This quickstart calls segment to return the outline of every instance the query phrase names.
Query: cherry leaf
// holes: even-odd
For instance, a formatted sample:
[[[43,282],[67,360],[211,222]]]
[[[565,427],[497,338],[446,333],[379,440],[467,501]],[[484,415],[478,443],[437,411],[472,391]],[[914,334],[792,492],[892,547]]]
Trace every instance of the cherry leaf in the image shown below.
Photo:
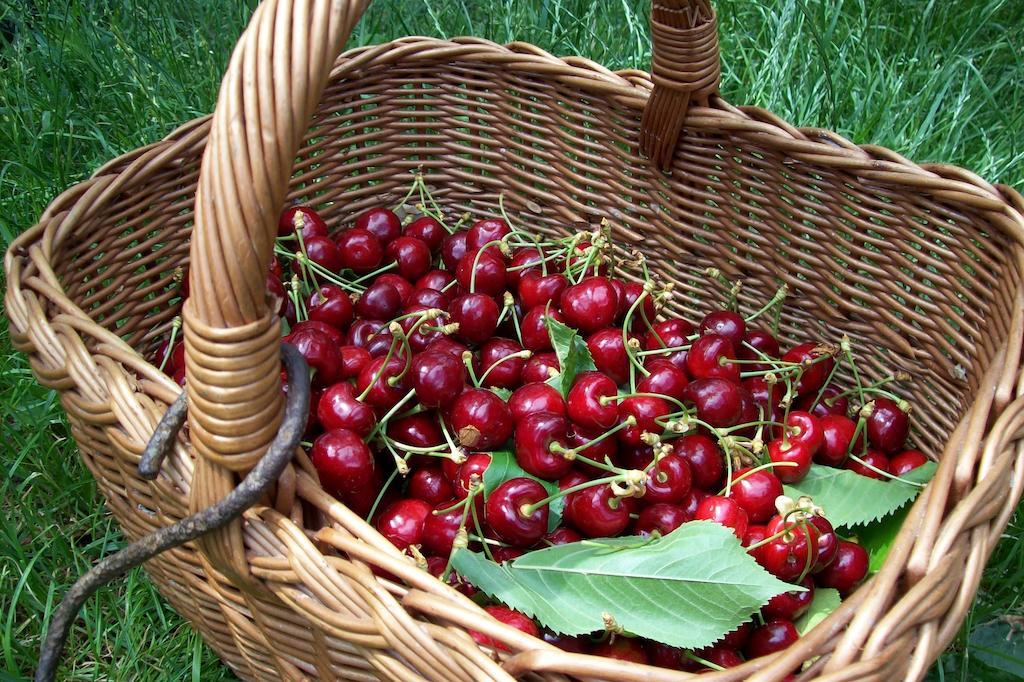
[[[454,553],[453,564],[456,571],[484,593],[534,618],[556,632],[573,635],[603,630],[612,620],[625,631],[674,646],[692,648],[710,645],[745,621],[776,594],[803,588],[782,582],[758,565],[728,528],[709,521],[691,521],[662,538],[623,537],[588,540],[531,552],[501,566],[463,548]]]
[[[795,622],[795,626],[800,636],[803,636],[835,610],[841,603],[840,593],[834,588],[817,588],[808,610],[799,618]]]
[[[577,375],[582,372],[596,370],[596,366],[585,340],[581,338],[576,330],[550,317],[545,318],[554,351],[559,361],[560,371],[546,382],[558,390],[563,396],[567,395],[575,380]]]
[[[838,469],[816,464],[812,465],[806,477],[797,483],[784,486],[785,494],[795,499],[801,496],[808,496],[824,510],[825,517],[836,527],[847,527],[870,523],[890,515],[917,497],[922,488],[919,484],[923,484],[930,480],[936,468],[935,462],[929,462],[900,477],[910,483],[897,480],[882,480],[866,477],[846,469]]]
[[[558,494],[559,489],[557,483],[538,478],[528,473],[519,466],[513,454],[508,451],[497,451],[490,453],[491,461],[485,470],[483,476],[483,493],[485,501],[493,490],[508,480],[523,477],[532,479],[540,483],[550,495]],[[548,527],[551,531],[560,524],[566,498],[562,497],[550,503]]]

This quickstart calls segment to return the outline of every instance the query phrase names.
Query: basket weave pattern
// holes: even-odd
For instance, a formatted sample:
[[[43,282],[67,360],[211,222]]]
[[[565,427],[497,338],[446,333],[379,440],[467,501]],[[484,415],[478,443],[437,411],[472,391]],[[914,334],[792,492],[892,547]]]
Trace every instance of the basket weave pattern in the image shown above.
[[[663,30],[656,43],[655,79],[640,71],[612,72],[579,57],[558,59],[530,45],[410,38],[338,54],[366,2],[269,1],[260,6],[235,52],[214,115],[183,126],[162,141],[119,157],[61,195],[5,255],[11,337],[41,383],[58,391],[80,451],[127,536],[134,539],[221,499],[262,453],[280,421],[278,327],[264,300],[264,276],[280,207],[293,200],[313,205],[336,230],[366,207],[396,204],[420,168],[441,205],[454,214],[493,215],[500,196],[517,226],[558,235],[607,218],[624,250],[643,251],[655,274],[678,285],[674,312],[693,318],[723,294],[703,273],[708,266],[744,283],[741,304],[748,312],[785,282],[791,289],[781,333],[788,342],[849,334],[870,380],[902,369],[910,373],[916,444],[941,461],[936,477],[915,503],[883,569],[819,626],[787,651],[709,676],[708,680],[777,679],[817,656],[802,677],[833,680],[919,678],[959,628],[985,564],[1024,488],[1024,217],[1023,197],[954,166],[915,164],[884,148],[855,145],[828,131],[795,128],[760,108],[731,106],[711,91],[718,65],[713,27],[688,55],[686,30]],[[226,663],[245,679],[555,679],[677,680],[688,675],[563,652],[495,622],[469,600],[418,569],[369,526],[322,490],[301,451],[266,504],[249,510],[242,522],[148,562],[147,571],[177,611],[191,620]],[[184,313],[191,421],[156,482],[145,481],[135,472],[139,457],[160,416],[181,389],[146,360],[176,315]],[[706,2],[657,3],[655,20],[681,12],[714,23]],[[497,657],[473,644],[468,627],[490,635],[510,649]],[[176,273],[189,265],[192,296],[182,312]]]

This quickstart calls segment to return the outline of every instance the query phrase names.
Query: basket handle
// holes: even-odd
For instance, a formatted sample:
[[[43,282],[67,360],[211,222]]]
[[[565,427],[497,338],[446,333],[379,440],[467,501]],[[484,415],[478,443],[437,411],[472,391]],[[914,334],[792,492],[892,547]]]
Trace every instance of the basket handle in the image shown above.
[[[640,135],[640,150],[663,171],[670,167],[686,115],[692,101],[705,105],[709,97],[718,90],[720,78],[720,61],[716,14],[709,0],[652,0],[651,25],[653,47],[652,70],[654,88],[643,113]]]

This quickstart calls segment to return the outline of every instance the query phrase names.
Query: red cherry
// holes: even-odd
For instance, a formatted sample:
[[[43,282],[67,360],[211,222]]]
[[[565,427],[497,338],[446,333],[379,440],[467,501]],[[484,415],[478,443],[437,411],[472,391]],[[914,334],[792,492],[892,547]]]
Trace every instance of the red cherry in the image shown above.
[[[431,252],[435,252],[440,249],[443,241],[448,233],[441,223],[434,218],[429,216],[421,216],[405,226],[403,230],[404,235],[422,240],[427,245]]]
[[[547,490],[538,482],[530,478],[522,477],[510,479],[501,484],[490,493],[485,503],[485,519],[487,524],[502,541],[518,547],[528,547],[539,541],[547,533],[549,510],[547,504],[528,512],[525,508],[542,500],[548,496]]]
[[[622,330],[617,328],[606,328],[593,333],[587,340],[587,346],[593,358],[597,370],[605,374],[617,385],[623,384],[629,377],[629,369],[630,363],[624,344]],[[644,389],[637,388],[638,392],[649,392]]]
[[[693,661],[685,656],[683,649],[667,645],[651,640],[644,641],[644,648],[648,655],[650,665],[671,670],[685,670],[689,671],[696,669]]]
[[[663,536],[668,534],[692,518],[682,506],[666,503],[656,503],[642,509],[632,531],[637,534],[652,534],[655,530]]]
[[[692,476],[692,485],[701,490],[714,490],[719,488],[724,474],[724,456],[713,439],[703,434],[690,434],[672,442],[674,452],[688,461]]]
[[[468,496],[472,482],[476,479],[482,483],[484,473],[491,461],[491,455],[484,453],[475,453],[469,455],[464,463],[455,467],[454,476],[450,477],[454,485],[456,497],[463,499]],[[442,462],[443,471],[449,469],[454,463],[447,459]],[[482,494],[477,499],[482,503]],[[480,511],[484,508],[481,503]]]
[[[578,425],[572,425],[569,435],[569,443],[572,448],[577,449],[578,454],[589,459],[602,462],[608,459],[614,461],[618,453],[618,441],[614,438],[605,438],[589,445],[604,433],[600,430],[587,429]]]
[[[585,537],[613,537],[623,533],[630,521],[629,508],[623,500],[616,497],[608,485],[596,485],[576,492],[570,496],[566,504],[564,517]]]
[[[818,393],[812,393],[799,397],[793,406],[797,409],[807,411],[818,417],[829,415],[839,415],[846,416],[849,409],[849,402],[847,396],[840,396],[840,390],[833,386],[826,386],[821,392],[821,396],[818,400]]]
[[[376,524],[377,530],[394,545],[399,549],[404,550],[411,545],[418,545],[422,543],[424,524],[433,509],[430,504],[421,500],[407,498],[398,501],[389,506],[378,518]]]
[[[688,496],[680,506],[684,509],[689,516],[693,518],[700,503],[709,495],[705,492],[696,488],[692,488]]]
[[[732,343],[725,337],[709,333],[694,341],[688,353],[686,360],[686,370],[689,375],[697,379],[706,379],[715,378],[724,379],[738,384],[740,380],[740,366],[728,361],[736,359],[736,355]]]
[[[465,515],[465,508],[452,508],[459,501],[454,499],[446,499],[442,501],[432,503],[428,500],[423,500],[434,505],[430,513],[425,518],[422,533],[422,546],[425,551],[444,557],[448,556],[452,551],[454,541],[459,530],[463,525],[463,519]]]
[[[539,382],[533,382],[522,385],[513,392],[508,401],[508,405],[514,419],[517,423],[530,414],[541,412],[545,412],[563,415],[567,414],[565,401],[555,388],[545,383]]]
[[[355,346],[344,345],[339,348],[339,352],[341,357],[341,378],[346,379],[355,378],[372,359],[368,351],[362,348]]]
[[[310,260],[327,270],[334,272],[340,271],[343,266],[342,257],[336,244],[327,237],[312,237],[304,242],[306,254]],[[293,261],[293,270],[301,273],[299,261]]]
[[[467,389],[452,403],[450,421],[460,443],[467,448],[484,450],[493,448],[503,444],[511,437],[514,423],[507,404],[493,392],[485,389]]]
[[[506,283],[506,267],[500,252],[489,250],[482,252],[471,250],[463,257],[455,271],[458,282],[466,290],[472,293],[480,293],[491,296],[498,296],[505,291]]]
[[[689,493],[691,485],[691,473],[687,460],[677,454],[668,454],[661,458],[648,473],[645,483],[646,491],[643,499],[647,502],[679,504],[686,498]]]
[[[773,468],[775,474],[783,483],[792,483],[800,481],[808,474],[812,461],[813,454],[804,443],[791,438],[787,441],[782,439],[774,439],[767,444],[767,452],[771,461],[781,465]]]
[[[463,230],[444,237],[441,248],[443,264],[448,271],[454,272],[458,266],[459,262],[463,259],[467,251],[467,232]]]
[[[466,382],[466,369],[463,362],[452,355],[437,351],[425,351],[413,357],[409,375],[410,384],[416,392],[417,399],[426,407],[437,408],[450,405],[462,391]]]
[[[564,322],[564,317],[557,309],[542,306],[538,306],[530,309],[523,317],[520,323],[520,331],[524,347],[533,352],[552,350],[548,320],[549,318],[558,322]]]
[[[814,582],[811,576],[806,576],[799,584],[806,589],[800,592],[796,590],[776,595],[761,610],[762,615],[766,620],[777,619],[795,620],[805,613],[810,607],[814,594]]]
[[[550,303],[552,309],[557,309],[562,294],[569,284],[567,279],[563,274],[553,273],[545,275],[536,272],[520,276],[517,291],[524,308],[529,309],[539,307],[545,307]]]
[[[694,520],[706,520],[713,521],[732,529],[737,538],[742,540],[747,530],[748,520],[746,512],[731,498],[716,495],[705,497],[698,506],[694,515]]]
[[[325,430],[338,429],[348,429],[363,437],[368,435],[376,424],[376,416],[371,406],[358,400],[351,384],[347,382],[339,382],[328,387],[318,402],[316,409],[317,418]]]
[[[502,219],[491,219],[478,220],[468,231],[467,236],[467,247],[472,250],[481,249],[488,243],[501,240],[510,234],[511,230],[507,223]]]
[[[398,274],[387,272],[379,275],[375,278],[374,283],[387,283],[394,287],[399,293],[403,305],[407,305],[414,289],[410,281]]]
[[[834,467],[843,467],[847,459],[850,445],[856,430],[856,424],[850,419],[845,416],[837,415],[827,415],[819,419],[819,423],[822,433],[822,446],[815,456],[815,461],[819,463]]]
[[[640,639],[618,635],[591,647],[590,654],[597,656],[641,664],[648,664],[648,658]]]
[[[364,291],[355,304],[355,311],[362,319],[389,320],[397,316],[402,305],[402,298],[400,293],[392,284],[377,280]]]
[[[346,334],[344,344],[355,346],[366,349],[370,344],[375,339],[386,334],[390,336],[386,330],[386,324],[379,320],[367,320],[357,319],[352,324]]]
[[[468,350],[465,345],[448,337],[443,336],[430,342],[423,352],[439,352],[453,356],[461,362],[464,355]]]
[[[780,403],[785,393],[785,386],[781,383],[770,384],[761,376],[744,378],[741,385],[749,394],[759,414],[763,415],[763,419],[781,422],[785,415]]]
[[[667,359],[660,358],[647,364],[647,368],[650,374],[642,379],[637,385],[637,393],[653,393],[668,396],[680,401],[684,398],[686,386],[690,383],[685,371]]]
[[[726,310],[718,310],[707,314],[701,321],[699,325],[699,331],[701,335],[714,334],[726,338],[732,345],[735,350],[740,348],[746,334],[746,325],[742,316],[735,312]]]
[[[324,284],[319,287],[317,291],[311,295],[308,305],[309,320],[322,322],[340,330],[346,330],[353,320],[354,312],[352,303],[347,293],[338,286],[331,284]]]
[[[812,531],[816,533],[817,556],[811,573],[817,573],[829,566],[836,556],[839,539],[835,532],[833,527],[827,519],[821,516],[813,516],[810,520],[814,527]]]
[[[357,378],[356,387],[359,395],[366,393],[364,401],[376,407],[386,409],[393,407],[407,392],[404,378],[398,379],[399,375],[405,370],[405,362],[399,358],[393,357],[385,363],[385,357],[377,357],[364,367]]]
[[[926,464],[929,460],[923,453],[917,450],[906,450],[893,457],[890,461],[889,472],[896,476],[901,476]]]
[[[846,596],[862,581],[867,574],[869,565],[868,553],[858,544],[840,539],[834,560],[822,571],[816,575],[815,580],[820,587],[824,587],[837,589],[841,595]]]
[[[423,289],[430,289],[438,291],[446,290],[455,280],[451,272],[444,270],[434,269],[427,272],[415,282],[414,288],[418,290]]]
[[[444,475],[440,466],[426,466],[412,471],[408,478],[408,485],[407,492],[408,496],[436,505],[454,497],[454,490],[452,484]]]
[[[730,496],[747,513],[749,521],[754,524],[762,524],[766,522],[776,513],[775,502],[776,498],[783,494],[782,482],[768,470],[761,470],[750,473],[750,467],[734,471],[734,479],[730,489]]]
[[[345,231],[338,235],[336,242],[343,266],[357,273],[368,273],[379,267],[383,259],[383,247],[379,239],[367,230],[355,228]]]
[[[794,410],[789,413],[786,420],[788,439],[802,445],[811,453],[812,457],[817,454],[823,444],[823,433],[819,419],[806,412]]]
[[[657,421],[671,413],[672,409],[667,401],[657,397],[642,395],[634,395],[621,401],[619,408],[620,419],[624,420],[631,416],[635,418],[636,424],[619,431],[617,436],[620,443],[629,446],[638,447],[643,444],[641,437],[643,433],[647,432],[659,435],[665,430]]]
[[[268,308],[276,314],[280,315],[284,312],[286,302],[291,302],[280,279],[269,273],[268,272],[266,280]]]
[[[699,657],[721,668],[729,668],[736,667],[745,662],[744,659],[737,650],[721,645],[716,645],[711,647],[698,650],[693,653]],[[711,669],[705,667],[698,668],[698,672],[709,672]]]
[[[355,221],[355,229],[366,229],[377,238],[382,245],[386,245],[401,235],[401,221],[395,213],[385,208],[371,208],[358,216]]]
[[[430,413],[418,413],[408,416],[389,420],[386,433],[389,437],[397,442],[396,446],[400,449],[402,444],[420,448],[434,447],[443,443],[444,439],[439,424],[435,415]],[[422,457],[428,461],[435,462],[434,458]]]
[[[569,544],[580,541],[582,538],[576,531],[564,526],[559,526],[546,534],[542,540],[549,545],[554,546]]]
[[[579,374],[568,393],[566,401],[568,414],[573,423],[588,429],[603,431],[615,425],[619,416],[618,404],[616,399],[617,387],[609,377],[599,372],[591,371]]]
[[[383,478],[379,467],[375,467],[373,477],[369,484],[352,491],[343,493],[338,496],[347,507],[361,517],[367,517],[376,502],[383,484]],[[398,492],[390,488],[382,497],[376,513],[377,519],[397,498]]]
[[[812,342],[797,345],[785,353],[781,359],[785,362],[798,362],[805,366],[797,385],[797,391],[800,395],[815,393],[825,384],[835,364],[835,360],[831,357],[823,358],[815,350],[819,345]]]
[[[764,568],[784,581],[793,581],[811,570],[817,560],[817,526],[804,526],[785,521],[782,516],[774,516],[767,525],[768,536],[775,535],[785,530],[785,534],[767,543],[758,550],[755,557]]]
[[[551,451],[554,444],[561,448],[567,448],[566,442],[568,437],[568,421],[564,416],[553,413],[541,412],[528,415],[516,424],[515,431],[515,454],[517,462],[526,472],[538,477],[551,480],[558,479],[571,469],[572,461],[559,452]]]
[[[341,370],[341,357],[337,346],[325,333],[310,327],[297,331],[293,331],[284,339],[297,348],[313,371],[313,385],[319,387],[326,386],[336,382],[340,378]]]
[[[301,235],[304,241],[312,237],[322,237],[327,235],[328,231],[327,225],[314,209],[303,206],[292,206],[284,210],[280,217],[278,225],[278,237],[286,237],[294,234],[297,230],[301,229]]]
[[[697,417],[714,427],[725,428],[739,423],[743,413],[743,398],[738,385],[730,381],[719,378],[697,379],[687,385],[684,392],[684,401],[693,403],[697,410]]]
[[[446,309],[450,302],[446,294],[434,289],[428,288],[421,288],[419,289],[414,289],[406,300],[407,309],[415,307],[418,309],[423,310],[434,308],[441,309]],[[410,312],[408,309],[404,312]]]
[[[326,491],[334,496],[354,491],[370,484],[373,478],[374,460],[371,452],[358,433],[345,429],[335,429],[327,431],[315,440],[311,449],[311,460]]]
[[[751,634],[753,630],[753,626],[751,621],[747,621],[736,628],[724,636],[720,641],[720,645],[738,650],[743,648],[749,640]]]
[[[523,370],[522,379],[524,383],[537,382],[544,382],[558,374],[560,370],[560,366],[556,354],[552,352],[544,352],[533,355],[526,363]]]
[[[655,322],[647,334],[644,343],[645,350],[659,350],[665,348],[676,348],[691,345],[688,337],[694,333],[694,327],[685,320],[676,318]],[[680,350],[656,357],[665,357],[678,366],[685,369],[686,359],[688,351]]]
[[[584,279],[578,284],[569,287],[563,291],[560,297],[560,306],[568,325],[576,328],[587,335],[613,323],[616,315],[618,302],[615,289],[606,277],[593,276]]]
[[[522,371],[527,359],[521,356],[523,349],[518,343],[510,339],[500,338],[492,338],[482,345],[475,363],[475,370],[482,385],[488,387],[498,387],[510,389],[520,386]]]
[[[896,453],[903,448],[909,431],[909,422],[907,413],[900,409],[899,404],[888,398],[881,397],[875,399],[873,409],[867,420],[866,431],[869,442],[876,448],[886,454]]]
[[[858,457],[864,464],[851,458],[845,464],[846,468],[860,475],[880,480],[888,480],[888,477],[878,471],[890,474],[890,461],[884,454],[876,450],[869,449]]]
[[[758,364],[745,366],[751,371],[765,371],[771,369],[770,365],[764,361],[764,355],[775,360],[781,355],[779,341],[770,333],[764,329],[756,328],[747,330],[742,342],[735,345],[739,359],[762,361]]]
[[[543,251],[538,247],[520,247],[514,251],[510,260],[507,270],[507,282],[509,286],[517,289],[522,278],[528,274],[537,273],[542,273],[541,262],[544,257]]]
[[[494,299],[486,295],[470,293],[459,297],[452,304],[449,310],[451,321],[459,325],[457,335],[462,339],[470,343],[480,343],[493,336],[497,326],[500,310]]]
[[[625,316],[643,292],[643,285],[636,282],[626,282],[619,280],[612,280],[618,295],[618,305],[616,313],[616,322],[624,322]],[[654,324],[657,314],[657,308],[654,300],[649,294],[638,307],[634,310],[629,331],[638,332],[645,332]]]
[[[749,658],[755,658],[784,650],[794,643],[800,636],[791,620],[777,618],[768,621],[752,633],[750,639],[745,648],[745,652]]]
[[[503,606],[488,606],[483,609],[501,623],[508,625],[535,637],[540,637],[540,631],[535,623],[525,615]],[[477,631],[469,630],[471,637],[480,645],[508,652],[508,647]]]

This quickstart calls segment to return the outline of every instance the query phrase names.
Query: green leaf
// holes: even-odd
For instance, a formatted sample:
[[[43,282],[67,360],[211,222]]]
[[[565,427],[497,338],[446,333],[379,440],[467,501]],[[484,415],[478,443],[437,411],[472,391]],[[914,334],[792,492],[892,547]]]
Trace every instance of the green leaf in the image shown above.
[[[841,603],[840,593],[834,588],[816,588],[809,610],[794,623],[798,632],[802,637],[835,610]]]
[[[813,464],[807,476],[798,483],[784,486],[785,494],[795,499],[805,495],[810,497],[824,510],[826,518],[836,527],[866,524],[891,514],[915,498],[921,490],[919,486],[895,480],[879,480],[862,476],[852,471]],[[936,466],[932,461],[900,477],[915,483],[926,483],[933,476]]]
[[[490,391],[497,395],[503,400],[507,402],[512,395],[512,391],[508,389],[500,387],[494,386],[489,388]]]
[[[577,331],[550,317],[545,317],[546,322],[554,351],[558,357],[560,372],[546,382],[557,389],[563,396],[567,395],[578,374],[582,372],[596,370],[596,366],[584,339],[580,337]]]
[[[551,496],[559,491],[557,483],[538,478],[528,473],[519,466],[513,453],[506,451],[497,451],[490,453],[491,461],[485,470],[483,476],[483,493],[485,501],[492,491],[503,483],[514,478],[525,477],[539,482]],[[548,526],[551,531],[558,526],[561,521],[566,497],[561,497],[549,504],[549,518]]]
[[[1024,636],[1019,629],[1009,622],[1001,621],[994,621],[975,628],[969,636],[970,652],[990,667],[1018,678],[1024,678]]]
[[[509,563],[498,565],[473,552],[458,549],[453,560],[456,571],[485,593],[533,617],[556,632],[573,635],[604,630],[606,613],[628,632],[678,647],[697,648],[710,645],[745,621],[774,595],[802,588],[784,583],[765,571],[746,553],[730,529],[710,521],[691,521],[664,537],[656,539],[628,537],[587,540],[528,553]]]
[[[856,529],[857,542],[862,545],[869,555],[869,571],[873,573],[880,570],[891,548],[893,542],[908,514],[910,506],[908,505],[898,511],[878,521]]]

